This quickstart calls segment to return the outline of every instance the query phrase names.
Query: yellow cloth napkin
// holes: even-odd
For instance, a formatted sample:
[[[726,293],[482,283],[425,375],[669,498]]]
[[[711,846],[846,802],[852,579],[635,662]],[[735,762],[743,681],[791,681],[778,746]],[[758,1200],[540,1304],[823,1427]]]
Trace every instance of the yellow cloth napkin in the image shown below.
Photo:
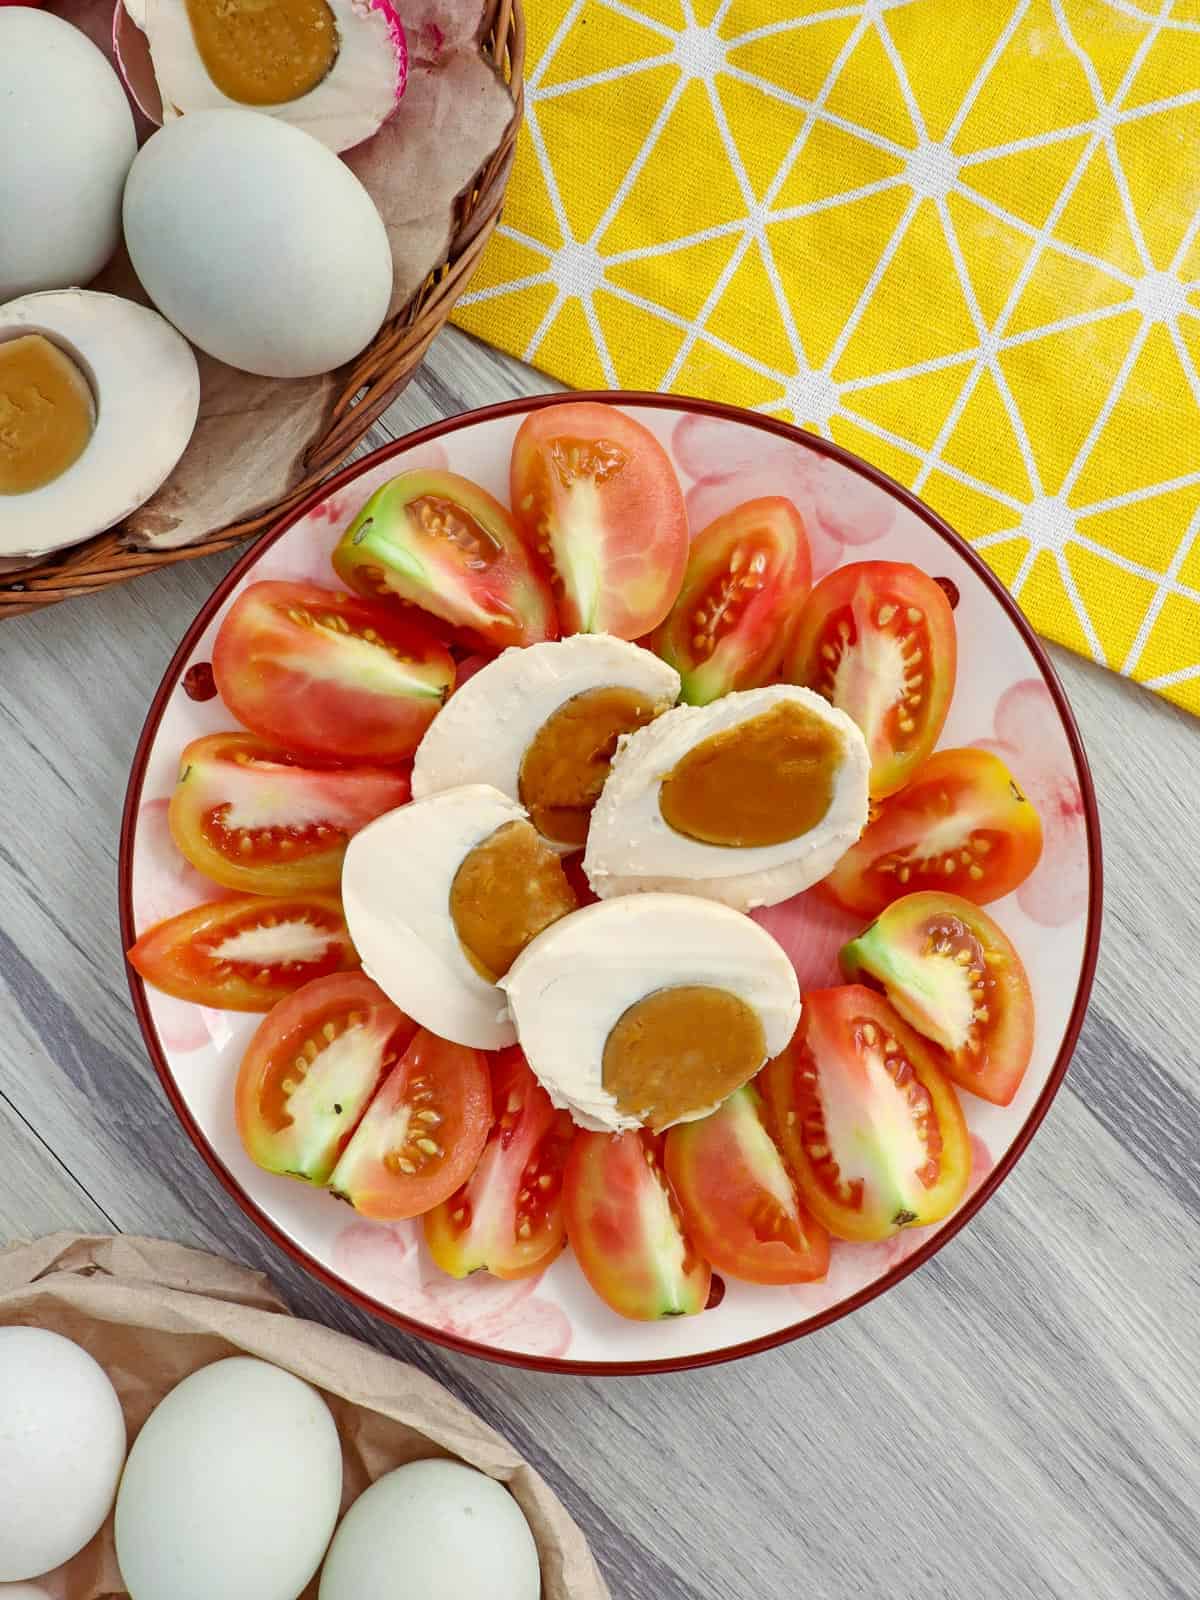
[[[527,111],[503,222],[453,320],[574,386],[662,389],[732,401],[815,428],[914,487],[978,548],[1045,634],[1200,710],[1200,0],[576,0],[528,0]]]

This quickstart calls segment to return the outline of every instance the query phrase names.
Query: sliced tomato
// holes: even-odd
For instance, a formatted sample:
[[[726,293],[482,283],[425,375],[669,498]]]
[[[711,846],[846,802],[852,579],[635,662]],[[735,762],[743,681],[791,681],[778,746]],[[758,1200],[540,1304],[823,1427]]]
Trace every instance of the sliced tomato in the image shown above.
[[[329,1179],[329,1187],[367,1218],[392,1221],[418,1216],[445,1200],[466,1182],[480,1158],[492,1120],[491,1084],[485,1056],[479,1051],[447,1041],[421,1029],[375,1095]]]
[[[711,1266],[697,1253],[663,1171],[663,1136],[641,1130],[616,1135],[579,1131],[568,1158],[564,1183],[564,1206],[567,1234],[585,1277],[598,1295],[618,1314],[637,1321],[698,1313],[706,1308],[711,1282]]]
[[[288,752],[249,733],[229,732],[205,736],[187,745],[180,758],[180,775],[167,813],[172,836],[182,855],[205,876],[226,887],[264,895],[338,887],[347,840],[368,822],[410,799],[409,775],[394,768],[345,768],[306,766]]]
[[[459,1279],[482,1269],[501,1279],[517,1279],[542,1270],[561,1252],[566,1238],[562,1204],[563,1170],[576,1129],[568,1113],[555,1110],[518,1047],[511,1048],[493,1059],[492,1092],[495,1120],[476,1169],[463,1187],[424,1217],[425,1236],[432,1257],[441,1269]]]
[[[946,1217],[963,1199],[971,1170],[970,1136],[953,1086],[935,1063],[935,1052],[876,991],[857,985],[806,993],[800,1024],[788,1049],[764,1068],[759,1079],[771,1122],[809,1210],[834,1236],[864,1242],[886,1238],[906,1226],[925,1226]]]
[[[132,965],[149,984],[175,997],[216,1008],[252,1012],[269,1012],[278,1001],[316,978],[358,967],[359,959],[350,939],[338,895],[312,892],[282,897],[237,896],[200,905],[156,924],[142,935],[127,955]]]
[[[865,736],[871,759],[870,792],[873,798],[887,796],[902,788],[935,745],[948,712],[956,676],[956,635],[953,613],[946,595],[933,579],[911,565],[878,561],[854,563],[836,569],[817,584],[801,611],[784,666],[784,678],[816,690],[853,718]]]
[[[715,1113],[701,1120],[676,1125],[666,1134],[665,1167],[671,1186],[698,1248],[717,1270],[737,1278],[764,1284],[796,1283],[824,1278],[829,1264],[829,1239],[826,1230],[810,1216],[799,1199],[793,1179],[764,1124],[761,1096],[751,1084],[732,1094]]]
[[[683,585],[673,607],[650,641],[655,652],[681,673],[683,701],[704,705],[729,692],[757,687],[772,679],[783,655],[791,617],[799,610],[811,587],[811,554],[803,520],[793,504],[782,497],[764,497],[738,506],[711,523],[691,543]]]
[[[374,982],[361,973],[342,973],[315,980],[277,1004],[259,1027],[241,1063],[235,1091],[236,1122],[244,1148],[257,1165],[270,1172],[289,1175],[317,1185],[325,1185],[377,1087],[413,1036],[416,1024],[390,1002]]]
[[[213,647],[212,666],[219,692],[233,716],[253,732],[288,749],[344,761],[392,763],[407,759],[454,684],[454,663],[447,649],[430,631],[395,608],[322,588],[316,584],[264,581],[251,585],[237,598],[222,623]]]
[[[511,466],[511,502],[518,527],[537,558],[548,567],[563,633],[607,633],[634,640],[654,629],[665,617],[679,593],[687,561],[688,535],[685,502],[669,458],[653,433],[608,403],[567,401],[538,409],[528,416],[515,437]]]
[[[483,488],[453,473],[430,470],[404,472],[372,494],[335,549],[332,563],[343,582],[364,596],[393,596],[427,611],[471,641],[494,649],[555,639],[559,629],[548,579],[535,567],[508,511]]]
[[[918,770],[905,790],[875,806],[867,828],[824,881],[825,890],[846,909],[873,917],[895,900],[917,890],[936,889],[952,892],[981,905],[1011,892],[1034,870],[1042,852],[1042,826],[1037,812],[1001,759],[990,752],[968,747],[938,751]]]
[[[943,1049],[945,1071],[960,1086],[998,1105],[1010,1104],[1029,1064],[1034,1040],[1034,1010],[1028,976],[1012,942],[989,914],[959,896],[923,891],[894,902],[864,932],[844,947],[839,960],[849,980],[873,979],[883,986],[893,1006],[908,1023]]]

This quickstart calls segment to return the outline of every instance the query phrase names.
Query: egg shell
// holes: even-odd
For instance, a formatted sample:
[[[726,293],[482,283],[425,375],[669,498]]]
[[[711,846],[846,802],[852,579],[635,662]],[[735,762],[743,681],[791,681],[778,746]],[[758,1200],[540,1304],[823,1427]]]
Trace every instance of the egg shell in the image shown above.
[[[807,688],[783,684],[732,693],[705,706],[678,706],[621,741],[591,821],[583,867],[593,890],[601,899],[654,890],[705,896],[741,911],[774,904],[792,897],[825,877],[861,833],[868,816],[869,753],[860,730],[847,715]],[[792,839],[760,848],[713,845],[676,832],[663,817],[660,805],[660,783],[703,740],[753,718],[788,700],[797,702],[842,735],[842,754],[827,814],[811,828]]]
[[[791,962],[776,941],[753,920],[719,903],[678,894],[646,893],[589,905],[552,924],[527,946],[501,981],[526,1058],[556,1106],[567,1108],[578,1125],[597,1131],[619,1131],[640,1126],[638,1119],[622,1115],[612,1094],[603,1087],[603,1052],[609,1033],[628,1008],[655,991],[678,986],[711,986],[733,992],[755,1011],[763,1028],[767,1058],[780,1053],[791,1039],[802,1012],[798,980]],[[716,1108],[708,1105],[679,1120],[696,1120]]]
[[[516,1501],[499,1483],[462,1464],[445,1460],[411,1462],[381,1477],[362,1494],[348,1512],[332,1544],[321,1577],[319,1600],[482,1600],[538,1600],[541,1590],[539,1557],[531,1531]]]
[[[133,1600],[296,1600],[316,1572],[336,1524],[342,1490],[342,1458],[337,1430],[327,1405],[315,1389],[288,1372],[252,1358],[236,1357],[212,1363],[182,1381],[151,1413],[130,1451],[116,1506],[115,1537],[118,1565]]]
[[[86,284],[105,266],[120,240],[122,190],[137,149],[133,118],[120,81],[101,51],[79,30],[53,14],[21,6],[0,7],[0,303],[34,291]]]
[[[465,856],[507,822],[528,819],[521,805],[487,785],[466,785],[399,808],[370,823],[350,840],[343,866],[342,897],[349,930],[365,971],[405,1014],[444,1039],[482,1049],[501,1049],[516,1039],[503,994],[477,971],[465,954],[450,913],[449,898],[454,877]]]
[[[129,174],[124,201],[125,240],[138,277],[157,308],[201,349],[231,366],[268,377],[293,378],[328,372],[355,357],[379,330],[387,311],[392,285],[392,260],[384,225],[367,191],[337,157],[305,132],[250,110],[197,111],[160,129],[141,149]]]
[[[111,527],[150,498],[170,474],[189,443],[198,417],[201,384],[194,352],[180,334],[152,309],[108,294],[74,288],[27,296],[0,308],[0,340],[38,332],[66,351],[84,372],[96,401],[96,426],[82,455],[62,476],[39,489],[21,495],[0,497],[0,555],[37,555],[69,545]]]
[[[679,698],[680,678],[676,670],[643,648],[612,636],[579,634],[563,640],[506,649],[457,690],[428,729],[414,756],[411,788],[415,799],[463,784],[486,783],[519,801],[520,766],[527,748],[547,719],[572,697],[592,689],[612,687],[631,689],[665,710]],[[551,843],[564,852],[579,848]]]
[[[328,0],[337,36],[337,53],[329,72],[312,90],[287,102],[260,108],[264,113],[304,130],[336,153],[351,148],[372,136],[395,111],[406,86],[408,55],[403,23],[389,0]],[[122,75],[141,110],[157,125],[200,110],[242,108],[216,86],[198,52],[186,4],[175,0],[118,0],[113,25],[114,53]]]
[[[11,1581],[39,1577],[72,1558],[95,1536],[111,1509],[125,1457],[126,1431],[119,1399],[103,1368],[80,1346],[56,1333],[29,1327],[0,1327],[0,1580]]]

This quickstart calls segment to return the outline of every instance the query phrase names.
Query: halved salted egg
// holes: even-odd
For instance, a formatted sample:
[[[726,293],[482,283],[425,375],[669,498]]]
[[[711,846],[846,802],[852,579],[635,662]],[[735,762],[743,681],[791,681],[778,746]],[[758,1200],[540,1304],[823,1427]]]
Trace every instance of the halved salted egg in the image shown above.
[[[538,831],[562,853],[581,848],[586,839],[592,810],[608,776],[611,758],[620,737],[651,722],[676,702],[680,687],[679,673],[646,650],[610,635],[583,635],[506,650],[461,686],[432,723],[415,754],[411,783],[415,799],[465,783],[486,783],[523,805]]]
[[[864,737],[850,718],[810,690],[788,684],[733,693],[706,706],[679,706],[622,741],[592,818],[583,868],[592,887],[602,899],[648,890],[666,890],[712,898],[742,911],[783,901],[823,878],[859,836],[867,820],[869,757]]]
[[[488,785],[467,785],[401,807],[372,822],[350,841],[343,866],[342,893],[347,923],[364,968],[395,1004],[422,1026],[448,1040],[477,1048],[497,1049],[514,1042],[515,1034],[498,982],[528,942],[577,905],[557,855],[540,837],[520,805]]]
[[[192,435],[199,407],[199,375],[189,344],[155,311],[108,294],[71,289],[33,294],[0,307],[0,556],[36,556],[80,541],[108,528],[149,499],[175,466]]]
[[[657,1130],[705,1116],[788,1044],[801,1014],[796,972],[775,940],[748,917],[710,900],[671,894],[645,894],[591,905],[562,918],[531,942],[501,981],[526,1058],[554,1102],[587,1129],[619,1131],[646,1125]]]
[[[137,102],[151,120],[164,124],[188,112],[236,107],[254,108],[303,129],[336,153],[351,148],[373,135],[394,111],[403,94],[407,76],[407,48],[401,17],[387,0],[171,0],[118,0],[114,23],[114,46],[118,64]]]

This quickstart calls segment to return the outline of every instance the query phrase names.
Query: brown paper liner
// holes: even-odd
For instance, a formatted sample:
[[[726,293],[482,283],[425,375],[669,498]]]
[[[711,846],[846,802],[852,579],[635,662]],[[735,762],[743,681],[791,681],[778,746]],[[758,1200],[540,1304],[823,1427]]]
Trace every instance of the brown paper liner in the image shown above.
[[[123,1407],[131,1444],[154,1406],[182,1379],[211,1362],[234,1355],[252,1355],[292,1372],[321,1390],[340,1429],[344,1464],[343,1513],[369,1483],[403,1462],[436,1456],[457,1458],[506,1484],[522,1508],[535,1537],[541,1561],[544,1600],[608,1600],[608,1592],[580,1531],[543,1479],[500,1437],[431,1378],[345,1335],[292,1316],[266,1277],[227,1260],[164,1241],[133,1237],[76,1236],[63,1233],[0,1251],[0,1325],[40,1326],[70,1338],[87,1350],[108,1373]],[[114,1600],[125,1593],[116,1564],[111,1517],[81,1554],[40,1582],[64,1600]],[[315,1600],[318,1584],[314,1578],[302,1600]]]

